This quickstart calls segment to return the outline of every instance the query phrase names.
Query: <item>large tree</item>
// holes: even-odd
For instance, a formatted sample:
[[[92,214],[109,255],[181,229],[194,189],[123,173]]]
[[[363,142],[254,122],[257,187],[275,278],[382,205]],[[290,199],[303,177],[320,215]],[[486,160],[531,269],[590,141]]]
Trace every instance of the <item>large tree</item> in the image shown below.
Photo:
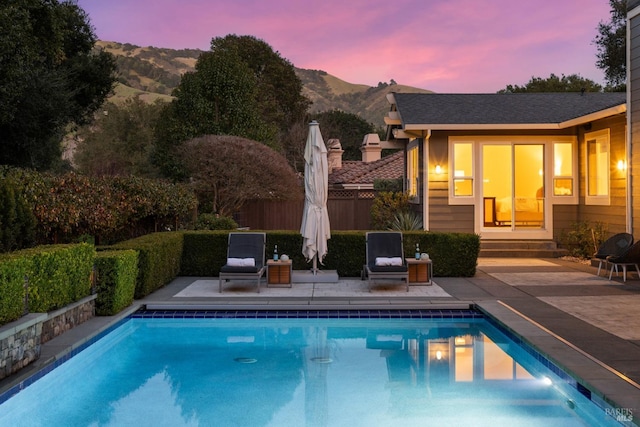
[[[330,139],[339,139],[343,150],[344,149],[343,160],[362,160],[362,155],[360,149],[365,135],[371,133],[375,133],[375,126],[357,115],[338,110],[331,110],[312,115],[312,119],[318,121],[325,143]]]
[[[115,83],[115,61],[109,53],[93,51],[96,38],[86,13],[72,1],[42,0],[14,0],[0,2],[0,164],[47,169],[61,160],[61,141],[70,124],[87,122],[104,101]]]
[[[593,81],[582,77],[576,74],[565,76],[564,74],[559,77],[552,73],[548,78],[532,77],[529,82],[522,86],[516,85],[507,85],[505,89],[498,91],[498,93],[516,93],[539,92],[579,92],[583,90],[589,92],[598,92],[602,91],[602,87]]]
[[[610,6],[611,20],[608,22],[601,21],[597,28],[599,33],[594,40],[597,47],[597,67],[604,71],[607,84],[607,90],[616,91],[626,91],[626,0],[609,0]]]
[[[184,141],[203,135],[234,135],[258,141],[278,151],[283,151],[283,137],[292,125],[303,119],[309,102],[302,94],[302,83],[296,75],[293,66],[264,42],[253,37],[230,35],[224,38],[213,38],[210,51],[202,54],[198,60],[194,72],[185,74],[173,94],[177,98],[166,108],[157,130],[157,149],[153,158],[167,176],[180,177],[184,172],[172,154]]]
[[[224,216],[232,216],[249,199],[293,199],[302,197],[302,189],[300,180],[283,156],[261,143],[243,138],[231,136],[206,135],[189,141],[182,145],[179,151],[190,178],[190,182],[198,197],[201,211],[214,213]]]
[[[151,178],[159,176],[157,170],[151,163],[150,154],[153,147],[154,137],[154,130],[164,105],[164,101],[157,101],[150,105],[136,97],[127,99],[121,106],[110,102],[105,104],[92,124],[84,126],[78,132],[78,140],[74,157],[74,163],[78,170],[85,174],[98,176],[107,175],[117,176],[132,175]]]

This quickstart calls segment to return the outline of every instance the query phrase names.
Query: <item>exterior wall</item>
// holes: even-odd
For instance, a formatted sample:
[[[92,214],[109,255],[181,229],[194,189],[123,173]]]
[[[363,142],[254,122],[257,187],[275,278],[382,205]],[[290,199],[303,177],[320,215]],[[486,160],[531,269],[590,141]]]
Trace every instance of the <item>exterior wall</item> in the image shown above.
[[[580,126],[578,130],[579,158],[579,204],[576,213],[575,221],[599,222],[604,224],[609,233],[613,234],[626,231],[626,171],[620,171],[617,167],[617,161],[626,159],[626,115],[620,115],[592,123],[590,127]],[[603,206],[587,205],[585,201],[586,191],[586,155],[585,133],[610,128],[610,206]],[[554,222],[554,235],[559,231],[558,224]]]
[[[433,134],[429,140],[429,158],[427,175],[429,180],[428,188],[429,188],[429,231],[454,232],[461,232],[474,233],[474,206],[462,205],[464,206],[452,206],[448,204],[448,188],[449,172],[447,167],[448,163],[448,133],[438,132]],[[445,166],[443,174],[435,174],[435,165]]]
[[[640,122],[640,1],[628,1],[628,28],[627,82],[628,106],[630,141],[630,161],[629,168],[630,172],[632,223],[632,229],[629,231],[635,236],[640,236]]]
[[[448,141],[450,136],[463,136],[467,134],[475,136],[520,136],[576,136],[578,143],[578,179],[579,205],[553,205],[553,238],[557,240],[565,232],[571,229],[577,221],[601,222],[605,223],[610,234],[625,231],[626,223],[626,172],[617,170],[617,161],[626,159],[626,115],[621,115],[597,121],[587,125],[554,131],[492,132],[447,132],[443,131],[433,132],[428,142],[429,159],[425,173],[428,178],[428,215],[429,231],[474,232],[474,206],[466,205],[449,206],[448,199],[450,172],[446,166],[448,162]],[[611,202],[609,206],[601,206],[585,205],[585,175],[586,171],[585,158],[585,134],[590,132],[610,128],[610,160],[611,164],[610,185]],[[436,165],[445,166],[443,173],[435,174]],[[638,128],[640,132],[640,122]]]

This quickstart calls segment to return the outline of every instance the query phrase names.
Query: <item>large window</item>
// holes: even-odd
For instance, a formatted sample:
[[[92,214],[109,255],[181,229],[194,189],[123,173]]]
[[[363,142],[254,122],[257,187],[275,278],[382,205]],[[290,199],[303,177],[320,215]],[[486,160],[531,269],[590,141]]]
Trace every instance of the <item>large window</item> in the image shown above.
[[[606,205],[610,205],[610,185],[609,181],[610,173],[610,148],[609,129],[598,131],[585,134],[586,154],[586,204]]]
[[[419,151],[417,145],[408,149],[407,170],[407,190],[409,197],[415,198],[418,197],[419,169]]]
[[[453,159],[452,163],[453,177],[453,189],[452,193],[454,197],[466,197],[473,196],[473,144],[470,142],[455,142],[453,145]]]

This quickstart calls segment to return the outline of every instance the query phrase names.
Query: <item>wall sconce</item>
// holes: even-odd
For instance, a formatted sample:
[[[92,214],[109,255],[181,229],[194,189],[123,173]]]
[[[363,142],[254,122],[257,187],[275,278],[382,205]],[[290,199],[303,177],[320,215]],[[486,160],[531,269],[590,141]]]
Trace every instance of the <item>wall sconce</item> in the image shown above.
[[[626,161],[620,160],[617,163],[617,169],[620,171],[624,171],[627,169],[627,165]]]
[[[442,168],[439,164],[437,165],[436,165],[435,169],[435,173],[438,174],[442,174]]]

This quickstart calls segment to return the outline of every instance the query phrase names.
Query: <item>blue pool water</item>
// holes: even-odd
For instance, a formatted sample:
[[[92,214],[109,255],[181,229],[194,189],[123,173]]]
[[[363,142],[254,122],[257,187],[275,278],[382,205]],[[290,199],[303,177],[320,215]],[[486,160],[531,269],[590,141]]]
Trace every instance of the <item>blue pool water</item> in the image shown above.
[[[0,426],[350,426],[442,426],[461,425],[484,426],[596,426],[619,425],[555,368],[513,342],[508,335],[487,320],[473,316],[453,319],[405,318],[342,319],[338,318],[141,318],[129,319],[64,363],[0,404]]]

